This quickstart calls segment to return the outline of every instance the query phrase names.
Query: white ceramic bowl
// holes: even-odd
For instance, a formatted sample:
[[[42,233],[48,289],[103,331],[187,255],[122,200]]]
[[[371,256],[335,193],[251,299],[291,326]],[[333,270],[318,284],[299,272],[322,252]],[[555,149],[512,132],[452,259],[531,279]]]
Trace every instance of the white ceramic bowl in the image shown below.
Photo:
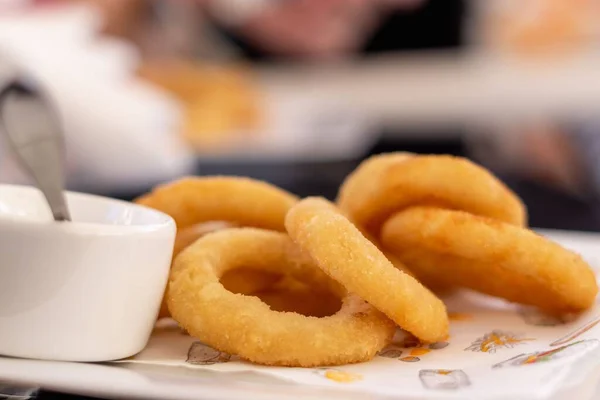
[[[79,361],[108,361],[134,355],[145,347],[155,323],[168,277],[176,230],[174,221],[167,215],[135,204],[96,196],[67,192],[67,199],[74,222],[60,223],[54,222],[43,197],[36,188],[11,185],[0,185],[0,355],[40,359]]]

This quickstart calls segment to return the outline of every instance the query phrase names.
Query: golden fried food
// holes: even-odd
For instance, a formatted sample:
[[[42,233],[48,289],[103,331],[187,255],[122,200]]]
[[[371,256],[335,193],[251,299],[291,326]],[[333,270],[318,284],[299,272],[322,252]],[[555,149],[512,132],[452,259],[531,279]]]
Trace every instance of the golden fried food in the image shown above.
[[[216,176],[212,177],[187,177],[157,187],[149,193],[135,200],[136,203],[161,211],[171,216],[175,221],[179,230],[204,222],[217,221],[223,221],[243,226],[247,226],[284,231],[284,218],[290,207],[298,201],[297,197],[281,189],[267,183],[249,178],[226,176]]]
[[[284,218],[289,208],[297,201],[297,197],[283,190],[264,182],[248,178],[221,176],[211,177],[187,177],[156,187],[150,192],[136,199],[136,203],[164,212],[174,219],[178,228],[173,257],[198,238],[211,231],[239,225],[260,227],[280,231],[284,231]],[[277,281],[278,277],[259,271],[242,271],[233,272],[223,277],[223,283],[228,289],[238,293],[249,294],[267,287]],[[158,318],[169,318],[168,307],[163,299]]]
[[[317,265],[331,277],[342,284],[349,291],[356,294],[384,313],[401,327],[424,342],[433,342],[444,339],[448,334],[448,319],[444,303],[412,277],[394,267],[375,245],[365,238],[361,233],[332,203],[320,198],[307,198],[297,203],[289,212],[285,221],[286,228],[292,239],[316,261]]]
[[[225,222],[216,221],[212,222],[206,222],[190,226],[183,229],[179,229],[176,236],[172,258],[174,259],[180,251],[181,251],[190,244],[202,236],[208,233],[233,226],[232,224]],[[170,316],[164,296],[163,298],[158,317],[158,319],[167,318]],[[233,277],[234,283],[235,286],[237,277]],[[240,278],[243,280],[244,277]]]
[[[310,284],[288,276],[284,276],[281,280],[262,291],[255,292],[254,295],[270,306],[272,310],[277,311],[294,312],[305,316],[322,317],[331,316],[341,309],[342,302],[340,296],[327,288],[316,285],[314,283]]]
[[[179,229],[176,236],[173,254],[173,259],[186,247],[202,236],[215,231],[237,226],[229,222],[219,221],[211,221],[209,222],[204,222],[181,229]]]
[[[499,221],[462,212],[428,207],[415,207],[396,214],[384,224],[382,232],[382,241],[386,247],[394,249],[395,253],[418,274],[440,276],[451,284],[466,287],[518,303],[533,305],[552,313],[576,312],[589,308],[595,300],[598,290],[594,273],[587,263],[578,255],[529,230]]]
[[[443,208],[463,210],[471,213],[496,219],[520,226],[526,225],[526,210],[521,200],[500,181],[485,169],[463,158],[443,155],[415,156],[401,154],[380,156],[366,161],[352,174],[347,178],[340,189],[337,201],[339,207],[349,215],[355,223],[377,237],[383,223],[396,212],[415,205],[428,205]]]
[[[242,267],[258,269],[278,273],[282,272],[306,281],[321,282],[327,278],[301,250],[283,233],[252,228],[238,228],[219,231],[205,236],[195,242],[178,255],[174,262],[170,277],[167,300],[172,315],[184,329],[210,346],[259,364],[306,367],[345,364],[369,360],[392,339],[395,329],[394,324],[383,314],[356,296],[344,293],[342,308],[332,316],[320,318],[308,317],[295,313],[274,311],[257,297],[230,293],[218,280],[227,271]]]
[[[235,269],[237,270],[227,271],[221,278],[221,282],[226,289],[234,293],[247,294],[252,294],[258,291],[266,289],[282,278],[281,274],[268,273],[268,272],[250,269]],[[198,224],[178,231],[176,238],[173,259],[185,248],[201,237],[209,233],[228,228],[237,227],[234,224],[225,222],[216,221]]]
[[[184,117],[183,136],[191,146],[203,151],[226,147],[247,138],[249,134],[257,132],[263,124],[262,96],[249,70],[239,67],[215,65],[200,65],[183,62],[162,62],[142,65],[138,73],[140,77],[166,90],[178,98],[184,106]]]
[[[250,294],[267,288],[283,277],[281,275],[269,273],[263,271],[244,269],[229,271],[221,277],[221,283],[231,292],[245,294]],[[184,249],[199,238],[209,233],[224,229],[230,228],[235,226],[234,224],[220,221],[215,221],[193,225],[178,231],[176,237],[173,254],[173,259]],[[171,317],[164,297],[159,314],[158,319]]]
[[[221,283],[225,289],[233,293],[247,295],[256,295],[260,297],[260,293],[266,293],[269,299],[273,298],[275,303],[279,300],[276,297],[284,298],[278,301],[293,301],[286,298],[280,291],[272,295],[270,293],[270,288],[275,285],[284,278],[281,274],[252,269],[238,269],[225,272],[220,280]],[[161,304],[158,319],[167,318],[171,317],[166,300],[166,291]],[[270,305],[269,301],[265,301]]]
[[[394,153],[376,156],[362,163],[345,181],[338,195],[338,206],[320,197],[302,199],[268,184],[247,178],[225,177],[185,178],[157,188],[136,202],[172,215],[179,227],[172,269],[165,299],[174,319],[189,333],[214,348],[259,364],[309,367],[352,363],[370,360],[392,339],[396,324],[423,342],[439,342],[448,336],[449,320],[444,303],[431,292],[464,287],[557,314],[579,312],[593,305],[599,289],[593,272],[581,257],[527,229],[527,212],[521,200],[490,172],[462,158],[447,156],[421,156],[409,153]]]
[[[363,191],[375,190],[369,185],[374,182],[373,177],[378,175],[389,166],[405,160],[414,155],[412,153],[398,152],[396,153],[387,153],[374,156],[362,163],[361,167],[352,172],[345,180],[344,193],[344,198],[351,199],[357,196],[363,196]],[[408,274],[413,275],[413,273],[396,257],[392,254],[388,252],[380,246],[378,239],[360,225],[358,225],[348,213],[340,208],[339,211],[343,213],[345,217],[352,221],[366,238],[373,243],[377,245],[384,254],[392,263],[397,268]]]
[[[375,239],[373,235],[357,226],[356,226],[361,232],[371,243],[375,244],[388,260],[398,269],[415,278],[425,286],[437,295],[441,295],[448,294],[454,291],[456,288],[438,274],[424,274],[417,270],[418,274],[411,270],[400,258],[395,255],[392,250],[385,248],[380,239]]]
[[[257,291],[267,288],[281,278],[283,277],[278,274],[273,274],[250,269],[240,269],[233,271],[229,271],[221,277],[221,282],[226,289],[235,293],[246,294],[251,294]],[[225,222],[216,221],[198,224],[181,230],[177,233],[173,255],[173,259],[185,248],[201,237],[209,233],[228,228],[237,227],[234,224]]]
[[[386,171],[391,167],[399,164],[412,158],[415,154],[407,152],[394,152],[375,155],[368,158],[361,162],[359,166],[346,177],[339,189],[336,203],[340,209],[346,212],[352,219],[357,214],[356,210],[361,208],[361,205],[364,201],[365,193],[374,193],[379,190],[380,182],[386,179]],[[363,224],[358,224],[360,228]]]
[[[397,152],[373,156],[361,163],[359,167],[347,177],[340,188],[337,200],[338,205],[370,240],[377,245],[392,262],[405,271],[411,271],[411,265],[404,265],[393,257],[393,249],[389,249],[382,245],[379,237],[381,225],[396,212],[413,205],[438,205],[443,207],[462,209],[478,214],[488,215],[521,225],[526,223],[526,210],[520,199],[485,169],[459,157],[429,155],[425,156],[404,152]],[[440,274],[423,274],[418,271],[413,271],[414,275],[427,287],[438,294],[454,290]]]
[[[341,299],[325,288],[318,288],[284,275],[255,269],[240,268],[227,271],[222,275],[220,281],[224,288],[232,293],[257,296],[275,311],[292,311],[303,315],[320,317],[334,314],[341,306]],[[216,221],[197,224],[178,231],[175,243],[173,259],[184,249],[201,237],[209,233],[224,229],[236,227],[236,225],[226,222]],[[159,318],[164,318],[170,315],[165,301],[163,301]]]

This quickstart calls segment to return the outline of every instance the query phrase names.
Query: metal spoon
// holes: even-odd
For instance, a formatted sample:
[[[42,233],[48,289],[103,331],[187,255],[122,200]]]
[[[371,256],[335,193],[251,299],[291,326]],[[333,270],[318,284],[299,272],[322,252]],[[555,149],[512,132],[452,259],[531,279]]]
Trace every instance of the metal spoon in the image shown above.
[[[63,161],[64,157],[64,139],[61,126],[51,104],[33,84],[23,79],[14,79],[0,91],[0,127],[8,138],[14,151],[21,163],[31,175],[44,195],[52,212],[55,221],[71,221],[70,215],[64,194],[65,184]]]

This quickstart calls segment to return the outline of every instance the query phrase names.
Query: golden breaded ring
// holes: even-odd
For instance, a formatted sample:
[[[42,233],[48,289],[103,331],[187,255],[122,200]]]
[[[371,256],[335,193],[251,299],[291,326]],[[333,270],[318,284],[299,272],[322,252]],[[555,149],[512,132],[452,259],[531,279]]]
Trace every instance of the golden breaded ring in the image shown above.
[[[394,267],[375,245],[365,238],[358,229],[329,202],[319,198],[309,198],[302,200],[289,211],[285,222],[287,230],[294,241],[312,257],[323,271],[340,283],[349,291],[356,294],[381,311],[403,328],[424,342],[433,342],[442,340],[448,335],[448,319],[445,306],[438,298],[409,275]]]
[[[547,311],[556,313],[581,311],[590,307],[594,302],[598,289],[593,271],[580,256],[526,229],[487,218],[479,217],[463,212],[424,207],[414,207],[397,214],[386,222],[382,231],[383,244],[391,249],[417,273],[441,275],[452,284],[466,287],[515,302],[537,306]]]
[[[220,279],[221,284],[230,292],[249,295],[272,288],[274,290],[279,289],[275,284],[281,280],[290,281],[292,278],[286,277],[280,273],[276,273],[253,269],[241,269],[228,270]],[[198,224],[179,230],[176,238],[173,259],[184,249],[201,237],[216,231],[226,229],[237,227],[236,225],[226,222],[215,221]],[[165,314],[162,310],[161,313],[162,317],[168,316],[168,310]],[[162,308],[167,308],[165,303]],[[282,281],[281,286],[286,284]],[[321,288],[325,290],[328,288]]]
[[[221,282],[226,289],[234,293],[247,294],[251,294],[266,289],[282,278],[282,274],[271,273],[263,271],[250,269],[238,269],[226,272],[221,278]],[[215,221],[194,225],[178,231],[175,243],[173,259],[184,249],[201,237],[213,232],[224,229],[237,227],[231,223]]]
[[[249,226],[284,231],[284,218],[290,207],[298,200],[296,196],[267,183],[249,178],[226,176],[211,176],[209,177],[185,177],[157,187],[150,192],[138,198],[134,202],[163,212],[171,216],[175,221],[178,229],[173,258],[188,245],[208,231],[236,225]],[[265,274],[261,271],[239,272],[235,271],[223,278],[228,288],[239,293],[248,293],[266,288],[275,281],[272,274]],[[169,317],[168,307],[163,299],[158,319]]]
[[[342,307],[336,314],[323,318],[307,317],[295,313],[273,311],[258,298],[231,293],[219,283],[219,277],[226,271],[241,267],[254,268],[274,272],[283,272],[310,281],[313,276],[316,280],[327,279],[314,264],[291,240],[286,234],[253,228],[239,228],[216,232],[203,237],[184,250],[175,260],[170,278],[167,300],[173,318],[192,335],[218,350],[238,355],[245,359],[259,364],[308,367],[351,363],[369,360],[392,339],[395,329],[394,324],[384,315],[356,296],[344,294]]]
[[[226,289],[235,293],[247,294],[251,294],[268,288],[282,278],[282,275],[257,270],[239,269],[230,271],[222,276],[221,282]],[[235,226],[231,223],[219,221],[211,221],[190,226],[178,230],[175,242],[173,254],[173,259],[184,249],[201,237],[209,233],[224,229],[231,228]],[[158,319],[166,318],[170,317],[170,315],[165,297],[163,297],[159,314]]]
[[[171,216],[175,221],[179,230],[204,222],[215,221],[222,221],[234,223],[243,226],[249,226],[280,231],[284,231],[283,221],[288,210],[297,201],[297,197],[281,189],[267,183],[248,178],[236,177],[217,176],[213,177],[187,177],[157,187],[149,193],[139,198],[135,202],[163,212]]]
[[[419,156],[411,156],[402,153],[377,158],[363,162],[354,173],[349,176],[340,188],[337,202],[340,208],[346,212],[356,224],[370,232],[377,237],[382,224],[394,213],[414,205],[427,205],[466,211],[478,215],[485,216],[521,226],[526,225],[526,210],[519,198],[499,180],[485,169],[463,158],[443,155]]]

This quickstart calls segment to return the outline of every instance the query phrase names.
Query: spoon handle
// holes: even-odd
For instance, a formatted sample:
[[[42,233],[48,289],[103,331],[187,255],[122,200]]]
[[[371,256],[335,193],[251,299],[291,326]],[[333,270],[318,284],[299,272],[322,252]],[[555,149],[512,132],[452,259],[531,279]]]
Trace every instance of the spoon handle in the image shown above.
[[[48,101],[33,87],[17,80],[4,88],[0,93],[0,126],[9,140],[18,158],[31,175],[46,198],[52,212],[55,221],[71,221],[64,193],[65,184],[64,177],[64,142],[61,127]]]

